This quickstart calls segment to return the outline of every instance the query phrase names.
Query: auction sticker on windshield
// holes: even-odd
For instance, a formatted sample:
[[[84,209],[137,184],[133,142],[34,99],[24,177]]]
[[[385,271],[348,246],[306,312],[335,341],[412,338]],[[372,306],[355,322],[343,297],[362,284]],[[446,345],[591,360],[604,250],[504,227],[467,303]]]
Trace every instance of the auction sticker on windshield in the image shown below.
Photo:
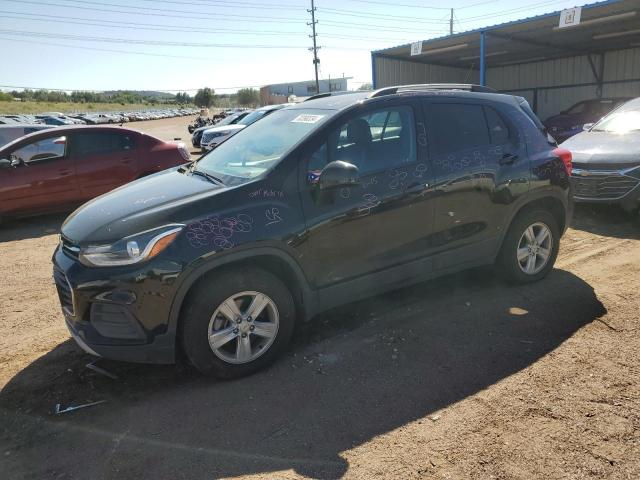
[[[325,115],[302,114],[301,114],[296,117],[292,120],[291,119],[291,123],[315,123],[325,116]]]

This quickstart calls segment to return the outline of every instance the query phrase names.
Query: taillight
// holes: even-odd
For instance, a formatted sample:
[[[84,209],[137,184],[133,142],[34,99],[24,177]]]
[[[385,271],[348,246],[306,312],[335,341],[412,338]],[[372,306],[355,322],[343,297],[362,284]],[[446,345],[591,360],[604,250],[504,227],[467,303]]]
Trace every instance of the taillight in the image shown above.
[[[572,172],[572,154],[569,150],[562,148],[557,148],[553,150],[553,154],[557,156],[557,157],[561,159],[565,167],[566,173],[570,176]]]

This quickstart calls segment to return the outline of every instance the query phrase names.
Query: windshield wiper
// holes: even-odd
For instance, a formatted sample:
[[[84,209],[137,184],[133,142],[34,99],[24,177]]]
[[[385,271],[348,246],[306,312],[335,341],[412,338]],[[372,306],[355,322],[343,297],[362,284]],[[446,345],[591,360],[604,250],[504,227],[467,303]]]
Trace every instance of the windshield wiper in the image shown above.
[[[219,178],[211,174],[204,171],[193,168],[192,167],[191,173],[194,174],[199,175],[204,177],[213,183],[221,186],[225,186],[224,182]]]

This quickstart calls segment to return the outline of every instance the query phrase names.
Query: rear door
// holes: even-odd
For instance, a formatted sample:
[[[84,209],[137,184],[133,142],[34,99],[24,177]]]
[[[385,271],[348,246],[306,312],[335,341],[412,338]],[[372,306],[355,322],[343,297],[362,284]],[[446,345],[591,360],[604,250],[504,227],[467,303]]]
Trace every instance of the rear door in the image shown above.
[[[136,178],[138,171],[138,152],[139,136],[136,132],[107,130],[103,132],[94,130],[85,132],[74,133],[70,140],[70,156],[76,163],[77,173],[81,194],[84,199],[90,199],[109,191]]]
[[[441,252],[448,251],[436,264],[436,268],[444,268],[474,262],[493,253],[505,219],[515,198],[529,189],[529,165],[524,144],[520,142],[517,127],[510,119],[506,111],[499,111],[500,106],[492,102],[474,101],[463,99],[438,97],[423,101],[436,184],[435,230]]]
[[[69,158],[67,150],[68,141],[67,137],[57,134],[46,138],[33,141],[7,153],[9,159],[20,162],[15,166],[0,170],[0,209],[3,214],[33,213],[50,211],[60,207],[73,204],[79,201],[80,194],[76,178],[75,166],[73,160]]]

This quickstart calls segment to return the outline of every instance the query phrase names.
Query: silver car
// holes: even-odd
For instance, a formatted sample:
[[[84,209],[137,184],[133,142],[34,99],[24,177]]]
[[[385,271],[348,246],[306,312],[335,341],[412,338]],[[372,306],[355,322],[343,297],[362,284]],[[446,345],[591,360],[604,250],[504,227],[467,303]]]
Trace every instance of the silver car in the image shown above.
[[[573,156],[573,170],[571,179],[574,191],[574,199],[579,202],[605,203],[618,204],[627,211],[636,211],[640,206],[640,97],[627,102],[610,113],[594,124],[584,125],[584,131],[566,140],[561,146],[571,151]]]

